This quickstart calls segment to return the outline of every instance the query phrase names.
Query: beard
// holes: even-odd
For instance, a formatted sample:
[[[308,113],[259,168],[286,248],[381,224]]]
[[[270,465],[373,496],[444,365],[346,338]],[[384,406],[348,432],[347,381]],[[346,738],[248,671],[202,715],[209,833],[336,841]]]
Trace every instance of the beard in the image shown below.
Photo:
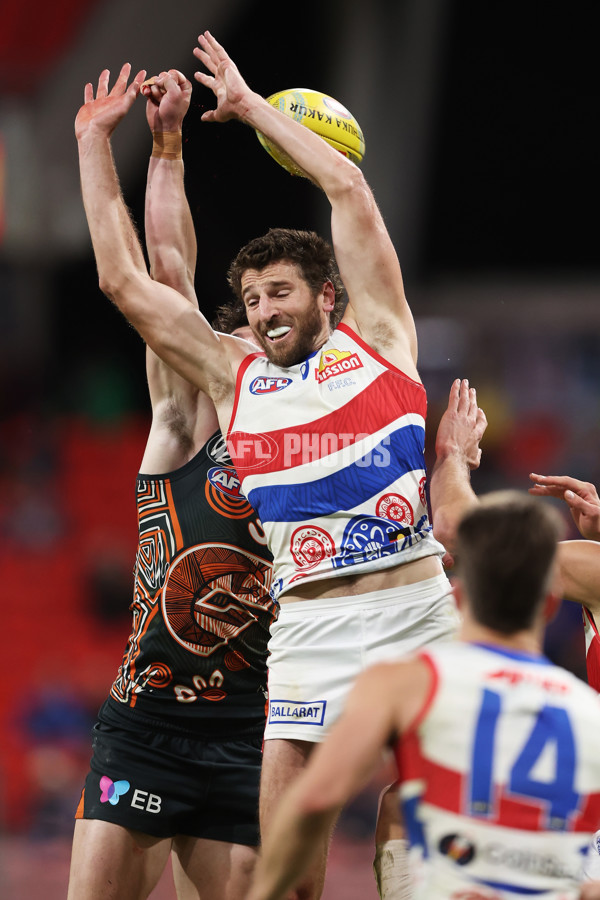
[[[313,303],[302,316],[297,316],[294,323],[295,333],[293,341],[281,345],[271,342],[266,336],[266,332],[278,325],[291,324],[287,322],[266,323],[260,332],[255,335],[270,362],[279,367],[286,368],[299,364],[318,348],[317,343],[323,328],[323,320],[317,305]]]

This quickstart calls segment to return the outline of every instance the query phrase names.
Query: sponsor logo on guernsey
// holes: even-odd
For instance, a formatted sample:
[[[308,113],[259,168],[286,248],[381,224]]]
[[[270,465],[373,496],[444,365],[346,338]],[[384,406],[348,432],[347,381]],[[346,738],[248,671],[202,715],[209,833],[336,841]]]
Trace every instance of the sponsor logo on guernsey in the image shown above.
[[[451,834],[443,837],[439,843],[439,849],[440,853],[450,858],[457,864],[462,866],[466,865],[472,861],[475,855],[475,845],[468,839],[458,834]]]
[[[315,371],[316,380],[320,385],[335,376],[343,375],[350,371],[362,368],[363,364],[358,354],[347,351],[340,351],[336,349],[329,349],[322,352],[320,358],[318,367]]]
[[[568,684],[552,679],[552,677],[543,672],[527,672],[516,669],[506,668],[489,672],[487,677],[491,680],[496,680],[504,682],[511,686],[521,685],[524,682],[534,684],[549,692],[562,694],[570,692],[571,688]]]
[[[219,491],[226,494],[231,497],[240,498],[240,482],[234,469],[229,468],[215,467],[208,470],[207,477],[210,483]]]
[[[269,723],[278,724],[300,724],[309,723],[321,726],[323,725],[327,701],[305,702],[273,699],[269,701]]]
[[[286,377],[271,377],[259,376],[252,381],[249,387],[250,393],[257,395],[271,394],[282,390],[292,384],[293,379]]]
[[[562,860],[553,853],[538,853],[516,846],[506,846],[501,843],[497,842],[487,844],[480,848],[481,856],[489,864],[503,867],[532,875],[558,879],[577,879],[577,866],[569,866],[566,860]]]

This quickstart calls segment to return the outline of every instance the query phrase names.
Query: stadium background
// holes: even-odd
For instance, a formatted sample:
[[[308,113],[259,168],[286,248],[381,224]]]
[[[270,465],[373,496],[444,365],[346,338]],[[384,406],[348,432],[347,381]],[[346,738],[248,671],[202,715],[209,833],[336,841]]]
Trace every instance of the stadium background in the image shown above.
[[[336,0],[309,0],[292,8],[269,0],[183,0],[163,10],[137,0],[55,0],[54,4],[0,2],[0,572],[2,680],[0,690],[0,894],[12,899],[65,897],[72,815],[89,755],[89,725],[117,669],[126,636],[136,538],[133,486],[149,422],[142,342],[100,293],[80,198],[73,122],[85,85],[107,65],[115,74],[124,60],[151,73],[174,65],[190,76],[197,66],[191,52],[198,32],[209,27],[228,49],[251,85],[264,94],[296,85],[324,90],[348,106],[364,128],[367,150],[363,166],[397,246],[420,337],[420,370],[429,395],[428,454],[453,377],[469,377],[489,418],[482,467],[473,478],[478,492],[504,486],[526,488],[528,471],[567,473],[599,483],[600,332],[597,191],[598,104],[593,72],[599,13],[595,3],[455,0],[381,0],[352,4]],[[311,184],[287,175],[263,151],[249,128],[201,125],[200,112],[212,98],[196,84],[184,134],[187,187],[199,239],[197,286],[200,303],[209,311],[229,297],[223,273],[240,244],[271,226],[315,227],[328,235],[327,202]],[[377,789],[376,783],[345,814],[334,842],[325,900],[376,897],[368,869]],[[115,137],[115,154],[127,201],[143,231],[143,195],[150,139],[140,101]],[[566,603],[546,643],[551,657],[585,677],[580,611]],[[166,880],[152,897],[173,896]]]

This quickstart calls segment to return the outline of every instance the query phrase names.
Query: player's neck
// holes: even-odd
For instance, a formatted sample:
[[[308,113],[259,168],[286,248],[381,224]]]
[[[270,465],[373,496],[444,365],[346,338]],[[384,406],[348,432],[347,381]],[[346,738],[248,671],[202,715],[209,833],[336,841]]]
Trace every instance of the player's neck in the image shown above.
[[[534,655],[542,654],[542,644],[539,636],[534,629],[528,629],[512,633],[507,635],[473,621],[465,620],[461,628],[460,639],[469,642],[496,645],[502,648]]]

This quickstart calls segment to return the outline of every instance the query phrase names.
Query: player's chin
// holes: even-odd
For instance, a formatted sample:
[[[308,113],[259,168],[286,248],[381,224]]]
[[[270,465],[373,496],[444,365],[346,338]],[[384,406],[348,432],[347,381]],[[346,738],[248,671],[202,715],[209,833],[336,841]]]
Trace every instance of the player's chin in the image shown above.
[[[296,364],[302,360],[302,356],[299,352],[297,347],[293,345],[280,345],[271,341],[267,341],[265,348],[266,354],[270,362],[280,367],[286,368]]]

